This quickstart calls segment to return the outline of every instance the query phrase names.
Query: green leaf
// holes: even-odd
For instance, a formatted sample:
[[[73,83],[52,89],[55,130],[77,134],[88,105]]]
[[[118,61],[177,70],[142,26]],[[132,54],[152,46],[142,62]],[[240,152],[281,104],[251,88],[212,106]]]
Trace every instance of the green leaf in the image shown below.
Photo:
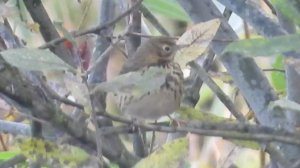
[[[271,74],[271,80],[274,87],[278,92],[285,94],[286,90],[286,83],[285,74],[280,72],[276,72],[274,70]],[[284,67],[283,57],[280,55],[278,56],[277,56],[275,61],[273,65],[272,63],[272,67],[278,69],[283,69]]]
[[[298,10],[294,7],[294,4],[290,3],[293,1],[281,0],[271,0],[272,3],[280,13],[290,20],[295,22],[299,27],[300,23],[300,19],[299,21],[300,15],[300,14]]]
[[[46,50],[34,49],[23,48],[19,49],[15,49],[7,50],[0,52],[1,56],[10,64],[15,67],[27,70],[43,71],[60,70],[70,70],[74,72],[76,71],[73,68],[67,64],[57,56],[51,52]]]
[[[242,40],[235,42],[230,43],[225,49],[223,53],[230,52],[234,52],[243,54],[254,57],[257,56],[272,56],[286,52],[294,50],[299,50],[300,42],[300,35],[298,34],[292,34],[294,35],[278,36],[273,38],[267,39],[252,39]]]
[[[178,167],[180,161],[185,160],[187,155],[188,149],[188,139],[184,138],[180,138],[173,141],[164,145],[158,150],[154,152],[146,158],[143,159],[137,163],[134,167],[135,168],[171,168]]]
[[[19,154],[20,154],[20,151],[4,151],[0,152],[0,160],[6,160],[14,157]]]
[[[189,16],[186,13],[176,1],[177,0],[144,0],[143,4],[152,11],[168,17],[184,21],[190,21],[190,20]]]

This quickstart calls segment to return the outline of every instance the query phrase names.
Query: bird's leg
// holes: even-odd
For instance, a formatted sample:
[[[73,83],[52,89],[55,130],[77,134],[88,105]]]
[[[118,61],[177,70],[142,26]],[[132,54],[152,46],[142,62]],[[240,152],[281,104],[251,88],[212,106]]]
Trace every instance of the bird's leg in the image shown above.
[[[132,119],[133,129],[132,127],[133,133],[133,149],[136,155],[140,157],[145,157],[147,155],[147,151],[145,147],[145,135],[144,137],[145,131],[141,130],[139,127],[134,124],[135,123],[139,122],[136,118]]]
[[[180,127],[181,123],[180,125],[180,122],[174,119],[169,115],[167,115],[169,118],[171,122],[170,123],[171,126],[176,126]],[[174,123],[175,123],[175,124],[174,125]]]
[[[152,137],[150,147],[149,153],[152,153],[154,147],[155,139],[155,132],[153,129],[152,133]],[[155,120],[154,125],[158,124],[157,123],[157,120]]]

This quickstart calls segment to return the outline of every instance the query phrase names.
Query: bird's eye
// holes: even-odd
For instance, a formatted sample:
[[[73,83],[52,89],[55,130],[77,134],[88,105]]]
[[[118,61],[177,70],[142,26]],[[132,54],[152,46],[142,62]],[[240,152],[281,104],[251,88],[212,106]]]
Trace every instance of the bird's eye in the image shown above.
[[[171,51],[171,47],[169,45],[165,45],[164,44],[163,49],[165,52],[170,52]]]

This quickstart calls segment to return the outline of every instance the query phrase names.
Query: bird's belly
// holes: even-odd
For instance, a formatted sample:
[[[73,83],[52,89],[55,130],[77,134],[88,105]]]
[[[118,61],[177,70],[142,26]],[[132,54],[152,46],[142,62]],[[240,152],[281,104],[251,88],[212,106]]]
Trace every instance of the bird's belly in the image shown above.
[[[135,118],[140,119],[152,119],[154,120],[166,115],[167,115],[173,112],[178,108],[179,108],[180,102],[180,101],[179,97],[175,98],[174,92],[170,91],[162,90],[157,92],[156,92],[149,95],[146,95],[142,97],[138,100],[134,100],[127,104],[122,111],[127,114]]]

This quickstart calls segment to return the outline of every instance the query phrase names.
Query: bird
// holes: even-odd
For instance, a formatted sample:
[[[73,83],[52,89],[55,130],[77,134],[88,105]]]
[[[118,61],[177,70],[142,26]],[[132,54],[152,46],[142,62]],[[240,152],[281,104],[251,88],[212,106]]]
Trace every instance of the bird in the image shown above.
[[[167,116],[175,111],[180,107],[180,103],[183,90],[183,73],[178,63],[174,62],[174,57],[179,48],[176,44],[175,40],[168,37],[152,37],[147,39],[141,44],[133,55],[126,60],[121,70],[120,75],[125,74],[131,72],[141,72],[140,74],[142,75],[152,67],[156,67],[163,70],[167,72],[164,79],[165,79],[162,83],[158,83],[157,89],[148,92],[142,95],[137,96],[129,93],[117,94],[117,105],[122,113],[126,114],[135,119],[146,120],[156,120],[163,116]],[[151,82],[151,79],[148,80]]]

